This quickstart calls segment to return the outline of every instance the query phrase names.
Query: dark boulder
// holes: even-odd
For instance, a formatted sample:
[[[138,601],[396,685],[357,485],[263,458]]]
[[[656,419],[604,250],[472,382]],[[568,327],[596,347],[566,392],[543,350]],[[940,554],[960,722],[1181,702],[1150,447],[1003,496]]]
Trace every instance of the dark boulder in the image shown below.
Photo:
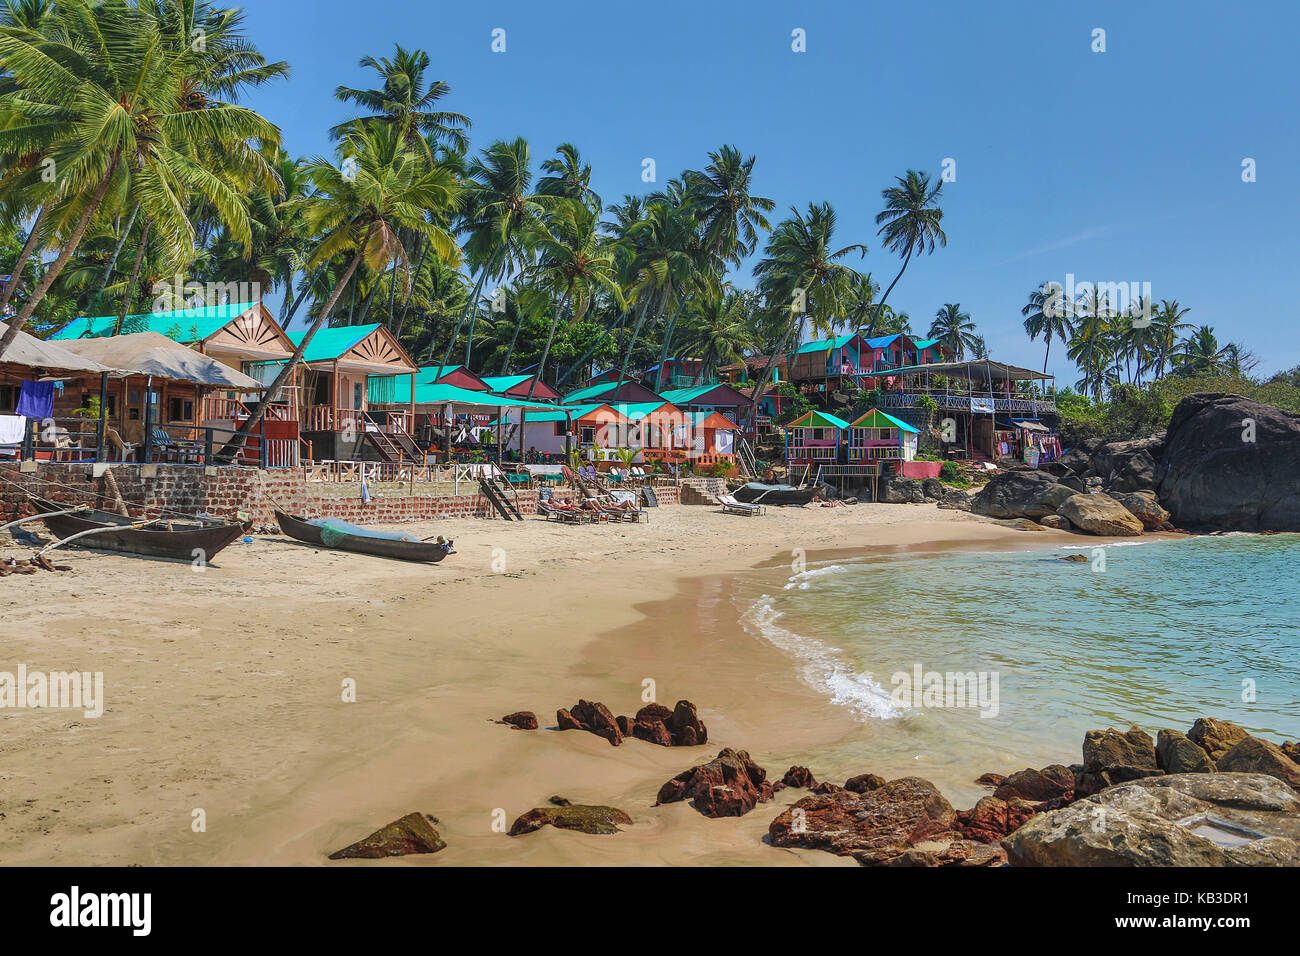
[[[434,853],[444,849],[446,845],[435,826],[439,821],[434,817],[417,812],[412,812],[378,830],[361,840],[331,854],[328,859],[374,859],[405,855]]]
[[[880,788],[885,785],[886,781],[877,775],[869,773],[864,773],[848,778],[844,785],[844,789],[858,793],[863,793]]]
[[[1149,438],[1109,443],[1095,449],[1091,460],[1092,468],[1103,480],[1108,490],[1115,494],[1147,490],[1155,488],[1155,475],[1158,461],[1164,448],[1163,435]]]
[[[1001,519],[1024,517],[1036,519],[1057,512],[1058,508],[1076,491],[1059,483],[1054,476],[1044,471],[1029,469],[1017,469],[996,475],[975,494],[971,503],[971,509],[974,513]]]
[[[539,726],[537,717],[534,713],[521,711],[504,716],[499,722],[514,727],[515,729],[534,730]]]
[[[997,843],[1024,824],[1038,812],[1029,802],[1017,799],[1007,800],[992,796],[986,796],[978,801],[973,809],[957,812],[957,830],[970,839],[989,844]]]
[[[603,703],[581,700],[570,710],[561,709],[557,711],[557,724],[561,730],[577,729],[587,731],[608,740],[611,745],[617,746],[623,741],[623,734],[617,721],[607,707]]]
[[[568,805],[536,808],[523,814],[515,820],[508,832],[511,837],[530,833],[549,825],[561,829],[573,830],[593,834],[615,834],[621,832],[620,825],[631,825],[633,821],[627,813],[614,807],[594,805]]]
[[[1248,736],[1233,746],[1216,762],[1219,772],[1256,773],[1266,774],[1300,790],[1300,767],[1276,744],[1260,738]]]
[[[1249,736],[1245,729],[1233,723],[1212,718],[1197,718],[1186,736],[1208,753],[1212,760],[1217,761],[1235,745]]]
[[[917,479],[903,477],[891,476],[879,480],[879,503],[920,503],[925,501],[922,483]]]
[[[1032,803],[1037,803],[1060,798],[1071,799],[1075,788],[1075,775],[1069,768],[1055,763],[1040,770],[1028,769],[1012,774],[994,790],[993,796],[1005,801],[1020,800]]]
[[[1185,397],[1175,408],[1168,427],[1164,453],[1155,472],[1157,494],[1177,527],[1247,531],[1300,531],[1300,416],[1232,394],[1200,393]]]
[[[1116,782],[1113,772],[1117,770],[1158,771],[1155,747],[1151,737],[1137,727],[1132,727],[1129,731],[1122,733],[1114,729],[1087,731],[1082,748],[1084,773],[1112,772],[1112,782]]]
[[[1217,767],[1205,750],[1185,735],[1175,730],[1163,729],[1158,732],[1156,744],[1157,765],[1167,774],[1194,773],[1214,773]]]
[[[942,496],[939,500],[937,505],[938,509],[948,510],[971,511],[972,496],[963,489],[946,487]]]
[[[782,777],[782,781],[787,787],[811,789],[817,786],[817,782],[809,768],[800,766],[791,766]]]
[[[926,478],[922,480],[922,493],[924,498],[928,500],[940,500],[944,497],[945,487],[941,481],[937,478]]]
[[[658,792],[656,806],[690,799],[698,811],[709,817],[741,816],[753,809],[758,803],[771,799],[773,786],[766,782],[766,771],[755,763],[746,752],[725,748],[711,761],[684,771],[665,783]]]

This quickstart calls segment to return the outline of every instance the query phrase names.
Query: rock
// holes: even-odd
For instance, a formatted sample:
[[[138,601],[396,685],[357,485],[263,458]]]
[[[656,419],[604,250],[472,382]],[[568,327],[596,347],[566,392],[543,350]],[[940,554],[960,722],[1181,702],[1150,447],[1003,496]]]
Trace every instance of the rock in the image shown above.
[[[1167,525],[1170,515],[1159,503],[1154,492],[1150,491],[1139,491],[1121,495],[1116,498],[1124,508],[1140,520],[1146,530],[1160,530]]]
[[[769,799],[772,793],[771,785],[766,783],[766,771],[755,763],[746,752],[725,748],[710,762],[690,768],[671,779],[659,789],[655,806],[690,799],[698,811],[708,817],[740,816],[752,810],[757,803]]]
[[[1117,501],[1104,493],[1094,494],[1073,494],[1060,505],[1058,513],[1069,520],[1075,527],[1092,534],[1107,536],[1136,536],[1143,532],[1143,524]]]
[[[813,785],[811,789],[813,793],[822,794],[826,794],[838,792],[847,789],[828,781],[823,781]]]
[[[801,766],[791,766],[782,777],[782,781],[787,787],[812,789],[817,786],[817,782],[809,769]]]
[[[1045,527],[1056,530],[1068,531],[1072,530],[1072,526],[1068,519],[1062,516],[1053,514],[1044,516],[1040,518],[1038,523]]]
[[[1300,789],[1300,767],[1275,743],[1249,735],[1235,745],[1216,761],[1219,772],[1262,773],[1280,780],[1294,788]]]
[[[1087,486],[1084,480],[1079,477],[1072,475],[1067,475],[1059,479],[1059,483],[1063,486],[1071,489],[1078,493],[1086,493]]]
[[[1113,783],[1159,772],[1154,744],[1151,737],[1136,726],[1124,734],[1114,729],[1088,731],[1083,742],[1083,768],[1085,773],[1107,773]]]
[[[1188,732],[1188,738],[1205,750],[1212,760],[1217,761],[1235,745],[1249,736],[1246,730],[1235,724],[1210,718],[1198,718]]]
[[[1216,771],[1216,765],[1204,749],[1180,732],[1175,730],[1162,729],[1158,732],[1156,744],[1157,765],[1168,774],[1197,773],[1212,773]]]
[[[673,737],[664,722],[656,720],[645,720],[637,719],[631,729],[631,735],[638,739],[662,746],[669,747],[673,746]]]
[[[390,823],[361,840],[331,854],[328,859],[374,859],[414,854],[434,853],[444,849],[446,845],[434,825],[439,822],[437,818],[417,812],[412,812]]]
[[[951,866],[972,867],[1006,866],[1006,852],[999,846],[989,845],[970,840],[958,839],[951,842],[925,841],[885,864],[891,867],[942,867]]]
[[[696,706],[691,701],[679,700],[676,704],[671,715],[666,722],[676,746],[695,746],[707,743],[707,729],[699,719]]]
[[[1012,865],[1043,866],[1155,866],[1300,865],[1300,796],[1280,781],[1262,774],[1222,773],[1195,773],[1146,778],[1116,786],[1060,810],[1037,815],[1001,842]]]
[[[1101,446],[1094,451],[1091,461],[1093,470],[1102,477],[1108,490],[1115,493],[1126,493],[1154,489],[1157,463],[1164,449],[1164,441],[1162,436],[1110,443]]]
[[[922,480],[922,494],[925,499],[930,500],[940,500],[944,497],[945,487],[941,481],[937,478],[927,478]]]
[[[957,829],[969,839],[984,843],[997,843],[1021,826],[1038,812],[1029,802],[1014,799],[1009,801],[995,796],[986,796],[978,801],[975,807],[967,811],[957,811]]]
[[[618,715],[615,719],[620,732],[626,738],[634,735],[634,727],[635,729],[634,719],[623,715]]]
[[[1058,560],[1066,562],[1083,563],[1088,563],[1090,559],[1085,555],[1077,553],[1072,553],[1067,555],[1059,557]]]
[[[652,703],[646,705],[636,712],[635,721],[655,721],[666,722],[671,719],[673,715],[673,711],[665,706],[657,703]]]
[[[864,773],[849,778],[844,785],[844,789],[858,793],[864,793],[878,789],[885,785],[886,781],[877,775],[868,773]]]
[[[618,825],[631,825],[633,821],[624,811],[613,807],[596,805],[568,805],[536,808],[526,812],[516,819],[508,832],[511,836],[527,834],[548,825],[561,829],[576,830],[591,834],[613,834],[621,832]]]
[[[865,866],[886,864],[928,841],[931,845],[924,848],[938,852],[954,841],[964,839],[955,829],[957,817],[950,804],[929,781],[914,777],[892,780],[877,789],[859,793],[847,789],[804,797],[780,813],[769,826],[769,838],[774,846],[820,849],[840,855],[852,856]]]
[[[1062,765],[1054,764],[1040,770],[1026,769],[1010,775],[995,789],[993,796],[1005,801],[1018,799],[1032,803],[1037,803],[1058,798],[1072,798],[1075,787],[1075,775],[1070,769]]]
[[[1003,527],[1021,531],[1030,531],[1041,532],[1047,529],[1032,519],[1026,518],[1014,518],[1010,519],[995,519],[993,523]]]
[[[919,503],[925,500],[921,481],[917,479],[891,476],[881,479],[879,485],[879,502],[884,503]]]
[[[1076,447],[1067,451],[1053,463],[1065,467],[1079,477],[1083,477],[1092,470],[1090,451],[1080,447]]]
[[[581,700],[570,710],[557,710],[557,724],[561,730],[577,729],[587,731],[608,740],[613,747],[621,744],[624,736],[617,721],[607,707],[603,703]]]
[[[1006,781],[1006,776],[998,773],[989,772],[983,774],[974,781],[981,786],[996,788]]]
[[[945,487],[943,495],[939,500],[937,505],[938,509],[950,510],[971,511],[971,496],[965,491],[959,488]]]
[[[1057,482],[1056,477],[1047,472],[1030,469],[1017,469],[996,475],[976,493],[971,502],[971,510],[975,513],[995,518],[1039,518],[1056,513],[1063,502],[1077,492]]]
[[[509,725],[517,729],[532,730],[536,730],[539,726],[537,717],[534,713],[521,711],[507,715],[500,719],[500,723]]]
[[[1295,743],[1288,741],[1280,745],[1280,749],[1286,754],[1295,762],[1300,763],[1300,742]]]
[[[555,806],[564,807],[573,806],[572,801],[559,795],[553,795],[548,798],[548,802]]]
[[[1187,396],[1175,407],[1167,431],[1165,447],[1155,474],[1157,494],[1177,527],[1248,531],[1300,531],[1300,423],[1300,416],[1232,394],[1200,393]]]

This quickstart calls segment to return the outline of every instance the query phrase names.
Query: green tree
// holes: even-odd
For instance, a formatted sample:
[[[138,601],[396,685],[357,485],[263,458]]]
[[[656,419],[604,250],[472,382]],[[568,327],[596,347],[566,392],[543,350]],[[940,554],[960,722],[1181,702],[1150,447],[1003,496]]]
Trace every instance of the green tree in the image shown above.
[[[881,309],[915,253],[932,253],[937,246],[946,246],[946,235],[941,226],[943,212],[936,203],[942,189],[942,180],[931,187],[928,174],[910,169],[904,177],[896,177],[897,185],[881,191],[886,207],[875,217],[884,246],[893,252],[904,256],[899,272],[880,298],[866,334],[870,337],[875,335]]]

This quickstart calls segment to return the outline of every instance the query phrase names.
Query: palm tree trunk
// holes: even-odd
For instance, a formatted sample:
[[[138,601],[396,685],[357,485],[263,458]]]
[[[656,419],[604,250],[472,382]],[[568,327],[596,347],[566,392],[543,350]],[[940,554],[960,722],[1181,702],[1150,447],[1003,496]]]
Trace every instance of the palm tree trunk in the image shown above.
[[[9,303],[21,280],[21,276],[32,254],[40,235],[40,228],[46,212],[46,206],[41,206],[38,211],[8,283],[6,283],[0,295],[0,316],[4,315],[7,311]]]
[[[152,220],[146,217],[130,277],[123,292],[119,313],[113,331],[113,335],[120,335],[134,295],[136,286],[147,246],[148,240],[152,225]]]
[[[102,294],[110,279],[126,240],[141,206],[137,202],[129,215],[127,222],[119,236],[113,252],[102,276],[96,293],[96,297]]]
[[[276,395],[300,362],[303,354],[316,333],[322,327],[353,276],[360,262],[373,230],[373,224],[367,230],[362,242],[352,256],[344,273],[337,282],[328,300],[298,345],[290,359],[282,368],[246,420],[216,455],[217,460],[227,463],[232,462]]]
[[[519,308],[519,314],[509,347],[500,368],[499,374],[503,376],[508,374],[508,370],[525,315],[523,310]]]
[[[12,342],[27,323],[48,289],[58,277],[76,250],[86,231],[91,220],[102,204],[110,185],[119,160],[119,154],[114,152],[104,176],[96,188],[74,229],[65,242],[60,254],[45,273],[18,315],[9,323],[8,329],[0,342],[0,358],[4,355]]]
[[[908,251],[898,274],[888,287],[874,310],[866,338],[874,337],[876,327],[880,313],[890,293],[903,274],[910,259],[913,252],[912,246],[909,246]]]
[[[782,340],[779,350],[771,354],[756,384],[751,402],[751,418],[755,423],[755,431],[757,431],[756,419],[757,415],[757,409],[762,399],[770,371],[778,355],[784,352],[798,323],[797,313],[792,313],[791,322]]]
[[[570,296],[573,282],[570,282],[553,318],[546,343],[540,360],[537,367],[537,374],[532,378],[525,400],[531,400],[536,384],[540,381],[545,371],[545,366],[553,340],[554,334],[559,322],[559,318]],[[521,436],[523,426],[521,414]]]
[[[474,289],[450,338],[441,363],[442,368],[446,366],[450,359],[451,352],[454,346],[456,338],[464,326],[465,321],[474,308],[486,277],[486,265],[480,271]],[[466,363],[468,363],[469,347],[472,343],[472,335],[466,351]],[[432,350],[432,340],[429,348]]]
[[[420,255],[414,271],[410,286],[404,295],[402,315],[394,332],[395,337],[400,340],[402,331],[409,313],[410,305],[418,278],[422,271],[430,245],[427,240],[422,240]]]

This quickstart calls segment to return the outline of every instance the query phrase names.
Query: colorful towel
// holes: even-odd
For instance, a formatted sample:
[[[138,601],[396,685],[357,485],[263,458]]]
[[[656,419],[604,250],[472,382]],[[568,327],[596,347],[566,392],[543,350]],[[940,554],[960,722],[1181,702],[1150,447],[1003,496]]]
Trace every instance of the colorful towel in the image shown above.
[[[52,414],[55,383],[26,380],[22,384],[15,414],[38,419],[50,418]]]

